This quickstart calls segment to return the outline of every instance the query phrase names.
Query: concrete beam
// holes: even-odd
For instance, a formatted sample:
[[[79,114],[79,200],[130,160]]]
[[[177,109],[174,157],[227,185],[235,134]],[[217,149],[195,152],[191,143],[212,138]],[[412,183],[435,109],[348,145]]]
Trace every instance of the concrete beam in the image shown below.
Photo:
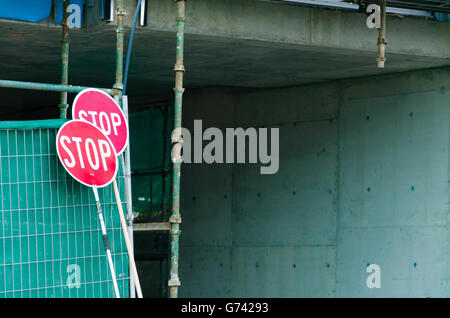
[[[332,10],[303,6],[296,4],[277,3],[255,0],[198,0],[189,2],[187,6],[187,19],[186,34],[247,40],[256,40],[281,44],[294,44],[307,47],[338,49],[349,49],[376,52],[377,29],[367,29],[366,22],[367,17],[364,13]],[[388,45],[387,54],[390,53],[450,59],[450,24],[433,21],[415,17],[402,17],[397,15],[387,17],[387,35]],[[146,30],[175,32],[175,6],[172,1],[158,0],[148,1]],[[129,5],[128,12],[134,12],[133,8]]]
[[[420,18],[389,16],[387,37],[388,43],[386,69],[376,68],[377,44],[377,31],[368,29],[365,24],[366,14],[355,12],[330,10],[276,2],[252,0],[197,0],[188,2],[185,46],[186,68],[186,86],[188,90],[201,87],[222,86],[254,88],[295,86],[332,80],[401,72],[450,65],[450,24],[431,21]],[[129,77],[129,93],[135,95],[164,94],[172,91],[176,34],[175,5],[173,1],[161,0],[148,1],[148,26],[137,28]],[[26,23],[0,19],[0,79],[54,83],[59,81],[60,48],[61,28],[48,21],[37,23]],[[114,24],[100,21],[96,25],[92,8],[88,27],[78,30],[71,30],[69,83],[74,85],[110,87],[114,78],[115,60],[114,48],[116,28]],[[126,1],[126,43],[128,38],[137,1]]]

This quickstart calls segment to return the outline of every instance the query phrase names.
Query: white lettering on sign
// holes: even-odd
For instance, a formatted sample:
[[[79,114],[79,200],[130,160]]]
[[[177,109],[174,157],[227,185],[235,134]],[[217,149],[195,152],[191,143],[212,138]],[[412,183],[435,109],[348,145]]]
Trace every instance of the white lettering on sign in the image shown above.
[[[87,115],[86,111],[82,110],[80,111],[79,112],[79,116],[81,120],[87,121],[88,120],[84,117],[87,117]]]
[[[98,155],[97,149],[96,149],[94,141],[90,138],[87,138],[85,144],[85,148],[88,160],[90,165],[94,170],[98,170],[100,165]],[[92,154],[90,150],[92,148],[94,154],[95,160],[95,164],[92,160]],[[91,144],[91,148],[90,146]]]
[[[110,135],[111,133],[111,125],[106,113],[101,111],[99,117],[100,127],[102,130],[106,135]],[[105,125],[105,121],[106,123],[106,128]]]
[[[64,162],[67,167],[71,168],[75,167],[77,163],[75,159],[74,155],[71,150],[67,146],[67,144],[71,144],[73,141],[76,145],[78,158],[79,158],[79,164],[83,170],[85,166],[84,158],[86,158],[88,163],[93,170],[98,170],[101,164],[104,171],[108,171],[106,159],[112,155],[110,144],[106,140],[98,139],[96,143],[93,139],[89,138],[83,139],[79,137],[70,137],[63,135],[60,139],[60,143],[62,147],[66,152],[70,158],[70,162],[68,159],[64,159]],[[85,157],[83,156],[82,147],[84,148]]]
[[[79,158],[80,164],[83,169],[85,168],[83,157],[82,158],[80,144],[82,140],[81,138],[77,137],[72,137],[72,140],[75,141]]]
[[[113,132],[116,137],[119,133],[117,128],[122,124],[121,116],[117,113],[111,113],[109,114],[105,112],[89,111],[80,110],[78,113],[79,118],[84,121],[91,122],[93,125],[98,127],[108,136]],[[98,124],[96,123],[98,118]],[[87,119],[90,117],[90,120]]]
[[[118,135],[117,127],[118,127],[122,124],[121,119],[119,115],[120,114],[115,113],[111,113],[112,127],[113,125],[114,134],[117,135]]]
[[[96,126],[97,126],[96,118],[97,112],[95,111],[88,111],[88,114],[91,115],[93,125]]]
[[[62,136],[60,140],[61,140],[61,145],[65,151],[66,151],[69,156],[71,160],[70,162],[66,159],[64,159],[64,163],[70,168],[73,168],[75,165],[76,164],[75,159],[72,153],[67,147],[64,142],[66,141],[66,142],[70,143],[70,141],[69,137],[65,136]]]
[[[102,164],[105,172],[106,170],[107,172],[106,163],[106,158],[111,156],[111,149],[108,142],[104,140],[98,140],[100,155],[100,156],[102,159]]]

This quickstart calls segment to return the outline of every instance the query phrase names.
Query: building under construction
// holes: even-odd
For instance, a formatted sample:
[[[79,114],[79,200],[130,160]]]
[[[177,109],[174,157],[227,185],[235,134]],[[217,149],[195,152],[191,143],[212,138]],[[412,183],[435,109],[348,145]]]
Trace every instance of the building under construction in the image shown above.
[[[330,0],[175,0],[33,0],[0,2],[0,297],[115,297],[113,283],[105,254],[93,193],[68,175],[56,157],[55,140],[59,127],[71,118],[71,108],[75,95],[87,88],[98,88],[114,97],[129,118],[129,148],[121,156],[117,181],[142,289],[144,297],[450,297],[450,220],[449,213],[450,147],[450,0],[401,0],[348,1]],[[121,297],[137,297],[113,188],[109,186],[99,190]],[[208,161],[195,154],[204,154],[211,138],[205,137],[208,127],[225,133],[228,128],[243,128],[244,156],[226,151]],[[260,173],[268,161],[253,161],[250,128],[259,133],[265,128],[278,133],[265,148],[279,157],[274,173]],[[189,143],[192,147],[192,161],[185,160]],[[181,130],[192,132],[189,141]],[[258,151],[261,159],[261,133]]]

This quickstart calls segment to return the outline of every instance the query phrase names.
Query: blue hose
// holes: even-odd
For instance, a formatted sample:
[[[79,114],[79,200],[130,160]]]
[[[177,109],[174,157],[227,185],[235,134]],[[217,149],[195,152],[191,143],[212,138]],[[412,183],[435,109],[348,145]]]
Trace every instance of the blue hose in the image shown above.
[[[126,63],[124,71],[123,93],[123,95],[126,95],[126,89],[128,77],[129,65],[130,61],[133,42],[135,30],[136,27],[138,14],[140,10],[142,0],[139,0],[137,4],[137,5],[134,17],[130,38],[128,45],[127,52]]]

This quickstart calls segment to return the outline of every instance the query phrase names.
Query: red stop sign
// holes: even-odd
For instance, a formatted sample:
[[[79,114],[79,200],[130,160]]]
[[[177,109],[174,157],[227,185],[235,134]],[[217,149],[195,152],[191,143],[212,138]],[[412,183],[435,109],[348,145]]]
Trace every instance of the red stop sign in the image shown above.
[[[87,122],[79,120],[73,120],[66,123],[59,129],[56,140],[56,145],[58,156],[61,162],[70,175],[82,184],[93,187],[103,187],[111,183],[116,175],[118,168],[118,163],[114,146],[107,136],[98,128]]]
[[[123,152],[128,142],[128,128],[127,121],[122,110],[114,99],[108,94],[100,90],[91,88],[82,91],[75,97],[72,109],[72,118],[87,121],[103,131],[108,136],[115,148],[117,155]]]

